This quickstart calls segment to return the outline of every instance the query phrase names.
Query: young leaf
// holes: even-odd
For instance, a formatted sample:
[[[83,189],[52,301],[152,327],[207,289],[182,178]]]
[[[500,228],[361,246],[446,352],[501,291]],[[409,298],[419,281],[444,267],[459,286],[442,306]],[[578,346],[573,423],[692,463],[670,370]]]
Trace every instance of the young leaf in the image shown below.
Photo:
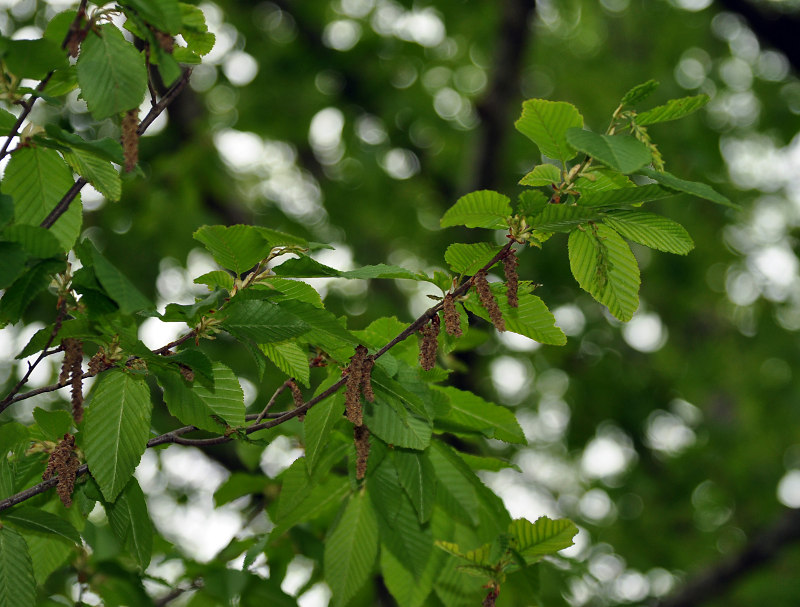
[[[35,296],[50,285],[52,275],[63,271],[66,263],[52,260],[43,260],[33,266],[16,279],[10,287],[8,287],[0,301],[0,321],[17,322]]]
[[[217,262],[224,268],[240,274],[250,269],[267,256],[272,248],[271,244],[262,236],[257,227],[240,224],[228,227],[219,225],[203,226],[193,233],[194,238],[204,244]]]
[[[0,526],[0,607],[33,607],[36,601],[36,581],[34,577],[33,567],[27,544],[22,536],[7,526]]]
[[[657,123],[675,120],[686,116],[696,111],[704,106],[710,101],[710,97],[705,94],[669,100],[666,104],[655,107],[647,111],[638,114],[635,119],[636,123],[642,126]]]
[[[572,522],[566,519],[552,520],[543,515],[533,523],[524,518],[516,519],[509,525],[508,533],[515,545],[516,550],[530,563],[546,555],[552,554],[573,545],[573,538],[578,532],[577,526]]]
[[[518,184],[532,186],[547,186],[553,184],[558,184],[561,180],[561,172],[556,166],[549,164],[543,164],[535,167],[520,180]]]
[[[651,79],[630,89],[623,97],[620,103],[621,106],[634,105],[648,97],[659,85],[659,82]]]
[[[19,506],[3,515],[3,520],[11,522],[22,528],[45,534],[57,536],[77,545],[81,544],[80,534],[70,522],[49,512],[37,508],[26,506]]]
[[[437,551],[432,552],[423,572],[420,575],[409,570],[407,564],[402,562],[389,550],[383,549],[380,554],[380,565],[382,577],[388,589],[399,605],[406,607],[422,607],[433,588],[433,582],[440,571],[442,562],[447,557],[443,552]]]
[[[53,209],[73,184],[72,172],[56,151],[38,146],[29,146],[18,149],[12,154],[3,178],[3,191],[14,199],[15,219],[17,223],[38,226]],[[80,232],[82,214],[80,202],[77,198],[50,229],[61,245],[63,251],[69,250],[75,242]]]
[[[434,441],[430,449],[427,453],[435,473],[437,482],[436,487],[436,497],[437,505],[446,512],[447,516],[471,526],[479,523],[478,512],[480,507],[477,495],[471,481],[465,477],[462,466],[456,464],[453,459],[459,457],[440,441]],[[462,459],[461,464],[465,466]]]
[[[421,575],[425,569],[433,550],[433,537],[429,525],[424,525],[419,522],[418,517],[407,495],[398,487],[397,499],[395,505],[395,515],[392,521],[386,520],[381,510],[376,507],[378,514],[381,543],[417,575]],[[385,459],[381,464],[382,468],[386,463]]]
[[[234,285],[234,279],[229,273],[223,270],[216,270],[204,274],[192,280],[196,284],[204,284],[208,286],[211,291],[220,288],[231,291]]]
[[[432,514],[436,491],[436,480],[434,471],[427,457],[424,452],[409,451],[401,449],[395,449],[392,453],[399,480],[406,494],[413,505],[418,517],[420,524],[427,522]]]
[[[81,443],[91,474],[98,484],[106,501],[113,502],[128,482],[145,449],[149,435],[152,406],[149,388],[143,378],[133,376],[129,371],[111,370],[101,375],[90,394],[85,423],[81,437]]]
[[[23,224],[15,224],[6,228],[3,233],[3,239],[7,241],[19,243],[26,252],[33,257],[44,259],[50,257],[58,257],[62,252],[60,244],[52,232],[38,226]]]
[[[453,272],[466,275],[473,275],[487,263],[500,251],[502,247],[481,242],[472,244],[455,243],[449,246],[445,253],[445,260]]]
[[[118,304],[121,312],[126,315],[130,315],[140,311],[154,311],[155,307],[138,289],[131,281],[114,266],[88,241],[84,241],[87,251],[91,251],[95,274],[108,295]]]
[[[649,213],[630,211],[617,211],[606,216],[603,222],[625,238],[651,248],[665,252],[686,255],[694,248],[694,244],[690,236],[681,225],[665,217]]]
[[[287,375],[296,379],[304,385],[309,387],[309,378],[310,374],[308,356],[307,352],[296,343],[292,341],[287,341],[283,342],[259,344],[259,349],[282,371]]]
[[[6,49],[3,60],[8,71],[19,79],[26,78],[41,80],[52,70],[60,68],[66,68],[68,64],[65,54],[59,47],[59,45],[45,38],[31,40],[5,40]]]
[[[591,220],[596,220],[601,217],[601,213],[599,209],[588,207],[583,205],[561,204],[547,204],[539,214],[528,219],[528,224],[530,227],[543,232],[568,232],[575,228],[576,226]]]
[[[105,508],[109,524],[114,534],[121,544],[126,545],[129,549],[136,562],[142,570],[146,569],[150,562],[153,544],[153,527],[147,510],[147,506],[143,492],[135,478],[131,478],[124,489],[113,503],[106,503]]]
[[[572,128],[567,131],[566,136],[567,141],[578,150],[601,162],[611,168],[626,174],[635,172],[651,162],[651,152],[647,146],[633,137],[625,135],[601,135],[578,128]]]
[[[636,187],[627,187],[597,191],[590,191],[582,194],[577,200],[577,205],[585,207],[619,208],[637,203],[661,199],[675,195],[674,191],[668,190],[653,183]]]
[[[127,0],[126,3],[134,8],[141,17],[160,31],[167,32],[173,35],[179,33],[182,26],[182,13],[179,4],[176,0]]]
[[[739,208],[739,206],[731,201],[726,197],[720,194],[704,183],[687,181],[679,178],[665,171],[659,172],[649,168],[643,168],[638,172],[668,188],[693,195],[719,204],[733,208]]]
[[[511,214],[510,201],[508,197],[490,190],[479,190],[463,196],[451,207],[445,213],[440,222],[441,227],[447,227],[461,225],[471,228],[507,229],[507,219]]]
[[[102,25],[91,31],[81,46],[81,52],[77,62],[78,80],[85,100],[93,117],[98,121],[121,113],[139,106],[146,92],[147,80],[144,58],[131,43],[127,42],[116,26],[108,24]]]
[[[309,410],[303,423],[303,427],[305,442],[306,461],[309,475],[313,473],[321,455],[328,446],[332,430],[338,421],[342,419],[342,414],[344,410],[344,398],[341,392],[324,400]]]
[[[576,151],[568,142],[566,135],[567,130],[574,127],[583,128],[583,118],[577,109],[571,104],[564,102],[556,102],[539,99],[531,99],[524,102],[522,115],[515,123],[516,129],[529,138],[537,145],[544,156],[559,160],[564,163],[576,156]]]
[[[117,170],[107,161],[81,149],[75,149],[62,155],[73,170],[86,180],[110,201],[118,201],[121,195],[122,187],[121,179]]]
[[[270,302],[254,300],[234,300],[225,310],[225,315],[221,326],[235,337],[242,339],[249,339],[259,344],[274,342],[280,342],[306,333],[310,328],[308,324],[293,314]]]
[[[62,440],[64,434],[69,432],[73,422],[72,416],[67,411],[61,410],[48,411],[36,406],[33,412],[33,416],[43,435],[47,440],[56,441]]]
[[[446,416],[437,420],[437,426],[459,430],[468,430],[480,432],[488,438],[493,438],[511,443],[526,444],[525,436],[514,414],[508,409],[487,401],[468,391],[463,391],[453,387],[439,387],[434,388],[446,395],[450,402],[450,408]]]
[[[324,543],[324,562],[325,578],[333,593],[333,606],[338,607],[344,605],[350,600],[367,580],[374,566],[378,551],[378,526],[376,516],[370,501],[365,493],[360,492],[351,496],[341,518]]]
[[[197,382],[189,384],[177,373],[169,372],[159,374],[159,380],[164,389],[164,400],[171,414],[186,424],[193,425],[211,432],[218,432],[224,429],[224,424],[235,427],[244,425],[245,408],[242,389],[238,380],[230,368],[220,362],[213,362],[213,387],[209,388]]]
[[[629,247],[621,237],[610,227],[600,224],[576,230],[570,234],[568,244],[570,266],[573,274],[580,286],[589,293],[599,302],[605,305],[614,316],[623,321],[629,321],[638,307],[638,293],[640,281],[638,264]]]
[[[364,421],[372,433],[385,442],[400,447],[418,450],[423,450],[429,445],[431,440],[432,428],[430,423],[410,413],[398,399],[375,386],[375,402],[373,406],[366,407],[364,413]]]
[[[122,147],[120,142],[109,137],[96,140],[86,140],[77,134],[66,131],[62,129],[54,123],[49,123],[45,127],[48,136],[73,150],[77,149],[101,159],[120,164],[124,164],[124,156]]]

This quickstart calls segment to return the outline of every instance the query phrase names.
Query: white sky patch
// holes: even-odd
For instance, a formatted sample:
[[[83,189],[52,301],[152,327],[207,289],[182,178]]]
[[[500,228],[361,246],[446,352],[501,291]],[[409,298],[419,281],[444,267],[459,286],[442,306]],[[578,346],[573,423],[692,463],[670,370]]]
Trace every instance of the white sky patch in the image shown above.
[[[244,86],[250,83],[257,75],[259,68],[258,62],[253,56],[243,51],[235,50],[227,54],[224,59],[222,65],[223,72],[228,80],[235,86]]]
[[[528,337],[509,331],[504,332],[499,332],[497,335],[498,339],[503,346],[515,352],[532,352],[539,349],[542,344]]]
[[[586,518],[598,523],[607,522],[615,516],[616,509],[608,494],[603,490],[599,488],[595,488],[588,491],[580,498],[579,507],[581,514]]]
[[[665,345],[667,338],[667,330],[656,313],[637,313],[632,320],[625,324],[622,329],[623,337],[628,345],[641,352],[650,353],[658,350]]]
[[[223,160],[228,167],[235,172],[248,172],[258,168],[263,161],[265,151],[264,142],[259,136],[251,132],[239,131],[232,129],[224,129],[214,134],[214,143]]]
[[[392,0],[379,0],[371,20],[372,27],[375,32],[384,36],[392,36],[427,47],[435,47],[444,41],[446,33],[445,26],[435,9],[429,8],[406,10],[399,4]]]
[[[627,570],[615,580],[613,594],[617,596],[621,601],[636,603],[641,601],[648,596],[650,587],[648,580],[642,573],[634,570]]]
[[[279,435],[274,438],[261,454],[260,467],[265,474],[271,478],[275,478],[281,472],[290,466],[293,462],[304,454],[304,450],[298,446],[296,442],[284,435]]]
[[[332,593],[329,587],[323,582],[318,582],[312,586],[309,590],[301,595],[297,601],[299,607],[324,607],[329,605]]]
[[[323,43],[330,48],[343,52],[352,49],[358,42],[361,36],[362,29],[359,23],[350,19],[340,19],[327,24],[322,34]]]
[[[580,465],[583,472],[587,477],[597,479],[609,479],[621,474],[629,467],[636,455],[629,438],[621,430],[612,428],[598,430],[598,435],[587,444],[582,455]]]
[[[586,322],[585,316],[579,307],[573,304],[567,304],[559,307],[552,311],[555,318],[556,326],[560,327],[565,334],[569,336],[575,336],[579,335],[583,332]]]
[[[780,502],[786,506],[792,508],[800,508],[800,470],[791,470],[784,475],[778,483],[777,492],[777,496]]]
[[[175,340],[182,334],[187,331],[186,324],[181,322],[164,322],[156,317],[150,317],[143,321],[139,327],[138,334],[140,340],[150,349],[157,349]]]
[[[363,114],[356,119],[355,126],[355,130],[358,137],[365,143],[369,145],[378,145],[385,142],[388,136],[381,120],[375,116],[367,114]]]
[[[500,497],[513,519],[523,517],[533,520],[543,515],[552,518],[557,518],[561,515],[551,494],[540,487],[535,485],[530,485],[521,481],[519,473],[512,470],[507,469],[494,473],[479,472],[480,478]]]
[[[645,443],[652,449],[667,455],[675,456],[696,442],[696,434],[683,419],[677,415],[663,410],[656,410],[649,415],[646,423],[645,438]]]
[[[315,562],[302,555],[296,555],[292,560],[287,567],[286,574],[281,584],[281,589],[286,593],[292,596],[296,596],[299,591],[308,581],[312,575]]]
[[[334,164],[340,160],[345,152],[342,143],[342,133],[345,122],[343,113],[338,108],[328,107],[316,113],[310,123],[308,140],[317,158],[324,164]]]
[[[509,402],[517,402],[523,398],[529,393],[533,370],[524,362],[516,358],[508,356],[500,356],[492,361],[490,366],[492,380],[495,388],[503,400]]]
[[[393,148],[382,155],[379,161],[380,165],[387,174],[394,179],[401,180],[409,179],[418,173],[420,169],[420,164],[419,160],[415,154],[409,150],[404,148]]]
[[[169,110],[165,109],[158,116],[148,127],[143,136],[151,136],[160,133],[167,126]],[[144,118],[149,112],[152,107],[149,96],[146,96],[139,108],[139,112],[140,120]]]

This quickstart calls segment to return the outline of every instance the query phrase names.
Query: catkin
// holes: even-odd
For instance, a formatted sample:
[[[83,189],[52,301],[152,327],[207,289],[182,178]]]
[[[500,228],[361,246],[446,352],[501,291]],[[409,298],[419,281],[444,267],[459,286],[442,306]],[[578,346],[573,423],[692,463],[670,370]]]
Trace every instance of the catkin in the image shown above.
[[[367,462],[370,450],[369,431],[367,427],[362,425],[354,427],[354,440],[356,452],[356,479],[361,480],[365,477],[367,470]]]
[[[435,365],[438,340],[438,335],[440,327],[440,320],[438,315],[434,315],[429,324],[422,327],[420,330],[422,337],[420,344],[419,358],[422,369],[426,371],[433,369]]]
[[[443,303],[443,312],[445,323],[445,327],[448,334],[454,337],[461,337],[462,333],[459,313],[455,305],[455,302],[452,293],[447,293],[444,298]]]
[[[478,293],[481,304],[486,309],[493,324],[498,331],[505,331],[505,323],[498,304],[492,292],[486,277],[486,272],[482,269],[475,277],[475,287]]]
[[[65,507],[69,507],[72,502],[71,497],[77,475],[77,470],[80,465],[79,461],[73,452],[75,443],[74,435],[69,434],[65,434],[63,438],[53,450],[49,458],[48,463],[42,477],[44,481],[51,478],[56,474],[58,475],[57,490],[58,495]]]
[[[288,380],[288,386],[292,394],[294,404],[295,408],[301,407],[305,404],[303,395],[299,387],[293,380]],[[301,414],[297,416],[299,421],[303,421],[305,417],[305,414]]]
[[[518,271],[517,273],[518,260],[514,251],[510,249],[508,253],[503,259],[504,271],[506,280],[507,294],[507,300],[510,308],[518,308]]]
[[[372,370],[375,364],[373,356],[367,356],[362,367],[361,391],[365,398],[369,402],[375,402],[375,397],[371,381]]]
[[[81,365],[83,356],[82,343],[79,339],[67,338],[60,342],[65,353],[59,378],[59,384],[66,384],[69,379],[71,387],[72,414],[76,424],[81,422],[83,414],[82,371]]]
[[[356,426],[361,426],[363,423],[363,413],[361,403],[361,389],[364,364],[367,356],[367,348],[362,345],[358,345],[351,359],[346,383],[345,402],[345,410],[347,419]]]
[[[122,123],[122,141],[126,172],[132,171],[136,166],[138,162],[138,144],[139,136],[137,131],[138,127],[138,109],[134,108],[125,113]]]

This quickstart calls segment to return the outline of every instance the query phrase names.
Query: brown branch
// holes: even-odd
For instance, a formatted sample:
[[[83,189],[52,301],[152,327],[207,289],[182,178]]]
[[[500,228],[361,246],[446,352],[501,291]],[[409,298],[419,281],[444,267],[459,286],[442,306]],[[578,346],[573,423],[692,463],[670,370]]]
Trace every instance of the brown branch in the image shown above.
[[[744,577],[773,560],[784,547],[800,539],[800,509],[791,509],[785,511],[771,526],[754,535],[739,553],[717,564],[689,579],[672,595],[652,603],[652,607],[693,607],[704,604],[712,598],[720,598],[735,584],[741,581]]]
[[[154,607],[163,607],[179,597],[186,592],[193,590],[198,589],[203,587],[203,582],[200,578],[192,581],[188,587],[177,587],[172,589],[172,590],[162,597],[153,601]]]
[[[267,414],[269,410],[274,404],[278,396],[289,387],[290,384],[293,380],[293,378],[289,378],[280,386],[276,389],[272,396],[267,403],[261,413],[257,416],[255,420],[256,424],[260,423]]]

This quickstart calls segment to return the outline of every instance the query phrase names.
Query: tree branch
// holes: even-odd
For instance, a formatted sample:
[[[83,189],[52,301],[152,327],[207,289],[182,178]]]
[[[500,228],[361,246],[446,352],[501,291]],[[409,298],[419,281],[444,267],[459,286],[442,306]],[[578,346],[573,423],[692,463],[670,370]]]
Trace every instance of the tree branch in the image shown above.
[[[663,599],[652,603],[652,607],[694,607],[703,604],[711,598],[719,598],[744,577],[773,560],[784,547],[800,539],[800,509],[791,509],[784,512],[782,516],[769,527],[754,535],[739,554],[721,562],[687,580],[677,592]]]

